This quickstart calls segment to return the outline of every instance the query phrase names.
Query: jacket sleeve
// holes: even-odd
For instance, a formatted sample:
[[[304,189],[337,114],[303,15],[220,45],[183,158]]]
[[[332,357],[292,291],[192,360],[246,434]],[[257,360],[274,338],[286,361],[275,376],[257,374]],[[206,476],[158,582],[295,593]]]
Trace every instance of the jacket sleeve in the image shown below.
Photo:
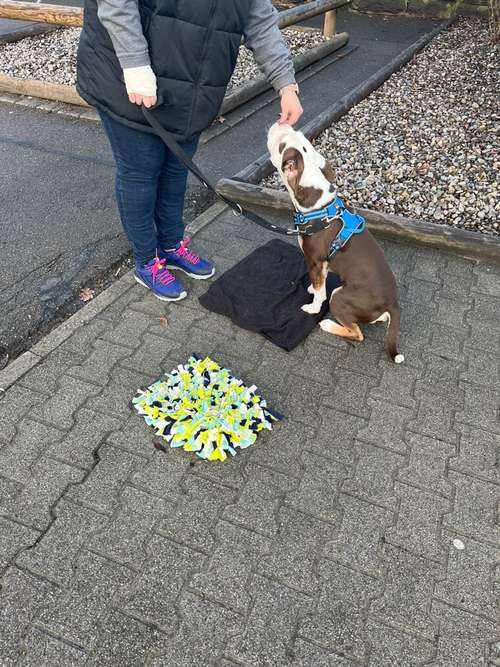
[[[277,25],[277,17],[278,13],[269,0],[251,0],[248,18],[245,28],[245,45],[253,52],[256,62],[263,73],[277,91],[288,85],[295,83],[295,73],[291,56]]]
[[[109,34],[122,69],[150,65],[148,45],[143,33],[138,6],[138,0],[97,0],[98,10],[98,16],[101,22],[107,30]]]

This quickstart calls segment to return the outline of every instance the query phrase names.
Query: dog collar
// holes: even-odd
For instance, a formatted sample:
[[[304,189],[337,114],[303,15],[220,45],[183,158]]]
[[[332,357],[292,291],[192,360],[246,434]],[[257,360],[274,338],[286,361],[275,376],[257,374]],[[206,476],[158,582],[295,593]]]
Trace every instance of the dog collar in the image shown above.
[[[330,245],[329,260],[340,250],[346,245],[353,235],[363,232],[365,228],[365,221],[363,217],[347,210],[342,200],[337,196],[332,202],[325,207],[321,209],[307,213],[296,212],[294,215],[294,224],[299,234],[308,236],[328,228],[335,219],[340,219],[342,223],[342,227]]]

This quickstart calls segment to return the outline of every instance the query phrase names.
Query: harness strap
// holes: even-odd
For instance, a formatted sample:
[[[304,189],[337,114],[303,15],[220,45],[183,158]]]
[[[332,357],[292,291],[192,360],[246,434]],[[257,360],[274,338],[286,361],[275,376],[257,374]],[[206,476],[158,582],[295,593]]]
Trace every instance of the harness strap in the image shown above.
[[[162,126],[150,110],[142,106],[144,116],[155,132],[183,165],[210,191],[229,206],[235,215],[242,215],[259,226],[272,232],[288,236],[295,236],[299,234],[298,230],[294,229],[285,229],[271,223],[255,213],[242,208],[240,204],[234,202],[218,192],[215,187],[185,152],[177,142]]]

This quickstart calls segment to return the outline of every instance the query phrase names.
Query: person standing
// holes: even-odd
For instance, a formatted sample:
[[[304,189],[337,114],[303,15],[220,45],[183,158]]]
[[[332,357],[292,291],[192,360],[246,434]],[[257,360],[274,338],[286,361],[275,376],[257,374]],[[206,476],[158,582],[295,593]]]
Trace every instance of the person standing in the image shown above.
[[[194,254],[184,236],[183,213],[187,179],[186,169],[155,134],[145,120],[140,107],[154,108],[157,119],[191,157],[195,154],[201,132],[216,118],[235,67],[242,37],[253,54],[261,70],[281,97],[281,122],[294,125],[302,114],[292,60],[277,24],[277,13],[269,0],[86,0],[83,26],[77,56],[77,89],[82,98],[97,108],[116,163],[115,193],[122,225],[133,250],[135,262],[135,279],[162,300],[175,301],[186,297],[186,292],[181,283],[169,270],[177,269],[198,280],[212,277],[216,269],[212,263]]]

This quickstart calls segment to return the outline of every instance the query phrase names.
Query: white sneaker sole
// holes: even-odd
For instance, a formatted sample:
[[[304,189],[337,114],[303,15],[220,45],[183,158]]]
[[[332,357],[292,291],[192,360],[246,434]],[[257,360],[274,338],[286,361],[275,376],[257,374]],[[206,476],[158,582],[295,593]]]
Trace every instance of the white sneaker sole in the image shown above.
[[[181,271],[190,277],[197,280],[205,280],[210,278],[214,276],[215,272],[215,266],[213,269],[211,273],[210,274],[202,275],[198,275],[188,272],[187,270],[175,265],[168,265],[167,263],[166,268],[170,270],[177,270]]]
[[[152,293],[157,299],[168,302],[172,302],[179,301],[183,299],[188,295],[186,291],[181,292],[178,297],[165,297],[157,294],[144,282],[134,273],[134,277],[135,281],[147,289],[152,292]]]

